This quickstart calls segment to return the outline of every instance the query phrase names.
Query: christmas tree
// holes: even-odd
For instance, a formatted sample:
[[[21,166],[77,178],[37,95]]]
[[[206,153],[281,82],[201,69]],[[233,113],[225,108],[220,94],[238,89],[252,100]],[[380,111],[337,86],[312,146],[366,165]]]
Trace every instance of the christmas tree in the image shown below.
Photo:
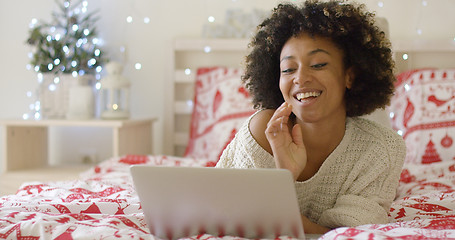
[[[100,40],[96,37],[97,33],[95,24],[98,19],[94,16],[95,12],[87,13],[87,1],[79,1],[75,3],[69,0],[60,1],[56,0],[59,12],[52,12],[52,23],[38,22],[39,21],[32,22],[30,33],[27,43],[34,47],[31,63],[34,67],[35,71],[43,73],[49,72],[58,73],[71,73],[75,77],[79,75],[101,73],[102,66],[105,61],[102,50],[98,47]]]
[[[436,162],[441,162],[442,160],[440,159],[439,154],[438,154],[434,144],[431,139],[431,135],[430,134],[430,139],[426,147],[424,155],[422,157],[422,164],[430,164]]]

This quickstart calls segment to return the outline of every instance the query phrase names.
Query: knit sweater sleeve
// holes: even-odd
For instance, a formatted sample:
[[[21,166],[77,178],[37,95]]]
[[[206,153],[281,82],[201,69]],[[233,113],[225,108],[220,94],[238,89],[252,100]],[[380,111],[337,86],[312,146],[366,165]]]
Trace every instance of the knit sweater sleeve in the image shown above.
[[[362,149],[362,153],[358,155],[358,159],[347,159],[355,162],[352,170],[344,183],[339,195],[333,208],[328,209],[323,212],[318,222],[320,224],[332,228],[343,226],[356,226],[366,224],[372,224],[387,223],[390,206],[395,197],[401,171],[406,151],[403,139],[391,130],[387,129],[375,128],[377,129],[367,129],[367,134],[365,134],[370,142],[366,148]],[[366,141],[353,132],[353,139],[360,139],[360,141]],[[364,126],[361,126],[356,132],[363,131]]]

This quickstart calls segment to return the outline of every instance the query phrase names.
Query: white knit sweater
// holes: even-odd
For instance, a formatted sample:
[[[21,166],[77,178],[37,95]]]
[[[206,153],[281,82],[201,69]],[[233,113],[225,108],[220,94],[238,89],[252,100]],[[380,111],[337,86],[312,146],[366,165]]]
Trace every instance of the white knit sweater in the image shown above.
[[[347,118],[345,135],[340,143],[324,162],[316,174],[311,178],[303,182],[296,182],[295,185],[301,212],[315,223],[331,228],[343,226],[355,226],[373,223],[388,223],[388,212],[395,195],[405,155],[405,145],[403,139],[392,130],[374,122],[361,118]],[[229,168],[275,168],[274,158],[258,144],[249,131],[251,116],[240,129],[233,140],[224,151],[216,167]]]

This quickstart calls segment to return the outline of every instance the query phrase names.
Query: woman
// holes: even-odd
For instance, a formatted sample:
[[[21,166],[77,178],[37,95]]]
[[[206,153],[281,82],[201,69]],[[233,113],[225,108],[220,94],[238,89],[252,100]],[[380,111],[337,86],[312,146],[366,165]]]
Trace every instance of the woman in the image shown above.
[[[268,19],[264,20],[250,44],[251,51],[246,60],[246,67],[243,79],[253,98],[253,103],[259,111],[249,118],[223,153],[216,167],[235,168],[282,168],[290,170],[294,177],[305,233],[324,233],[335,227],[387,222],[390,205],[394,198],[405,154],[404,140],[392,130],[358,116],[371,113],[378,108],[384,108],[389,102],[394,89],[393,62],[389,43],[384,34],[374,24],[374,15],[365,11],[363,5],[333,1],[325,2],[307,1],[300,7],[290,4],[279,4]]]

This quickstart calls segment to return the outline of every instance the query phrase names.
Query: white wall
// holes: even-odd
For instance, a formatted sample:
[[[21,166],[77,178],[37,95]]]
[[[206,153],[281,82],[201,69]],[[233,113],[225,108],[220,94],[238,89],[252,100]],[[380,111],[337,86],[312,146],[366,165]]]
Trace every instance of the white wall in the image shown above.
[[[200,37],[203,24],[206,24],[208,15],[213,15],[217,21],[222,21],[226,8],[241,8],[248,12],[251,8],[270,9],[280,1],[272,0],[165,0],[89,0],[89,10],[99,9],[101,18],[98,23],[98,30],[104,42],[103,48],[111,59],[123,62],[125,66],[124,75],[132,81],[131,112],[133,118],[150,117],[160,117],[164,115],[165,79],[170,61],[171,41],[177,37]],[[28,25],[32,18],[49,20],[51,12],[56,9],[54,0],[26,1],[0,0],[0,28],[1,32],[0,45],[0,119],[11,118],[20,118],[28,109],[31,99],[26,97],[26,91],[34,91],[37,85],[36,74],[25,68],[29,60],[27,56],[30,48],[24,44],[29,30]],[[415,38],[434,39],[453,39],[455,35],[455,17],[453,13],[455,1],[451,0],[385,0],[381,1],[371,0],[363,0],[371,10],[376,11],[378,15],[389,19],[391,39],[411,39]],[[52,162],[67,161],[79,161],[80,151],[91,151],[90,141],[103,141],[98,139],[68,139],[67,134],[70,130],[57,129],[50,134],[57,136],[52,143],[55,150],[50,153]],[[163,123],[161,117],[154,129],[154,154],[162,154]],[[108,142],[105,147],[96,149],[99,160],[109,157],[110,147]],[[135,62],[139,62],[143,65],[141,70],[134,69]],[[148,16],[152,21],[147,25],[141,20]],[[127,16],[133,16],[133,22],[128,24],[125,20]],[[94,132],[99,135],[110,135],[105,131]],[[126,53],[119,52],[121,45],[126,47]],[[4,151],[2,147],[3,139],[0,139],[0,153]],[[422,35],[417,34],[417,28],[422,29]],[[83,129],[79,132],[89,132],[94,130]],[[378,6],[379,1],[383,3],[383,7]],[[426,2],[428,6],[423,6],[421,2]]]

